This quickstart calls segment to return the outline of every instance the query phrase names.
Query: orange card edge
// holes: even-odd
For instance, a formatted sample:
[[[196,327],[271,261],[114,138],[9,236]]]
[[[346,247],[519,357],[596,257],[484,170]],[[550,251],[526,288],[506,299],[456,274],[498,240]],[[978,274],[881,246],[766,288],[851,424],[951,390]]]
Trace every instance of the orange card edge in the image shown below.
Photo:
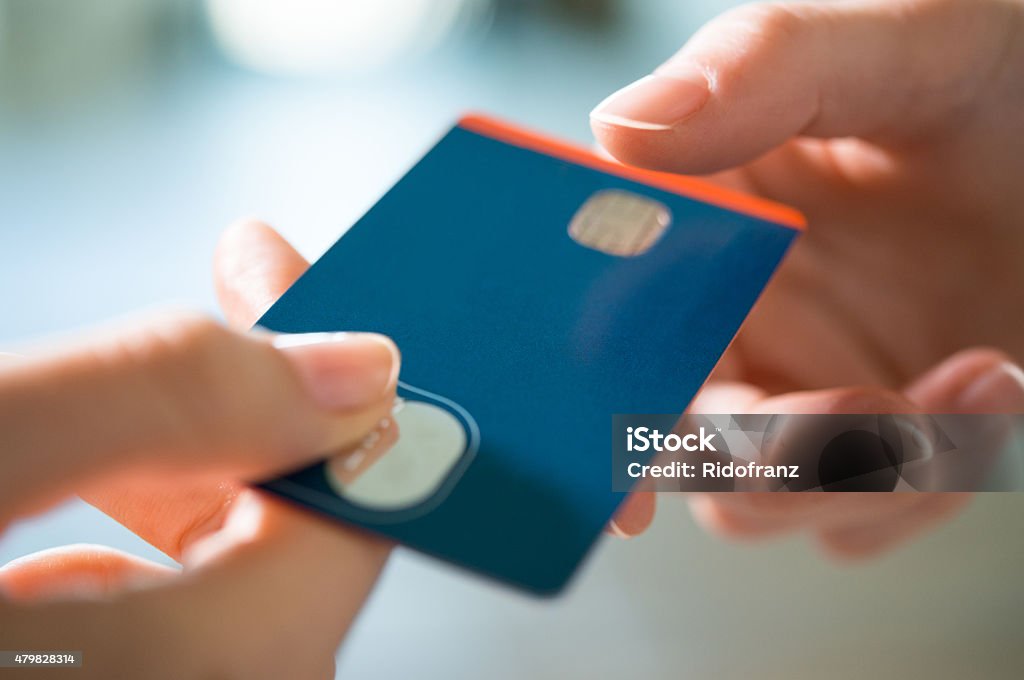
[[[806,218],[801,212],[789,206],[716,185],[700,178],[653,171],[623,165],[601,157],[587,149],[532,131],[521,128],[486,115],[473,113],[464,115],[457,124],[467,130],[594,169],[735,211],[801,231],[807,228]]]

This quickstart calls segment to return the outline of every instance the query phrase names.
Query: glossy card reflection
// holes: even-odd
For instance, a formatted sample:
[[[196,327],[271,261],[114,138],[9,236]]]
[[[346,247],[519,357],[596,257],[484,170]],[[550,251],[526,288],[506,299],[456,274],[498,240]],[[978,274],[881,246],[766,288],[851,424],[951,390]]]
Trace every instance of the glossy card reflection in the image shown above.
[[[705,380],[804,225],[796,211],[686,178],[626,168],[571,146],[476,115],[462,120],[312,267],[262,318],[259,325],[276,332],[373,331],[391,335],[402,350],[401,382],[393,420],[398,434],[389,448],[371,461],[357,461],[358,475],[343,462],[321,463],[261,486],[292,501],[495,579],[538,593],[554,594],[567,583],[626,494],[613,491],[609,455],[613,413],[682,413]]]

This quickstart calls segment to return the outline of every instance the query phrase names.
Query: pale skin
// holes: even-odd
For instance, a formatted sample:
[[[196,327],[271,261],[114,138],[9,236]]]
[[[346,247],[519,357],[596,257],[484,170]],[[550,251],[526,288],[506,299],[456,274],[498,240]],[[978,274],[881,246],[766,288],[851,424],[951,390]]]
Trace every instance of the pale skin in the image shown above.
[[[795,3],[740,9],[712,22],[658,72],[686,82],[690,112],[672,97],[672,81],[638,101],[635,90],[593,114],[595,134],[608,151],[625,162],[676,172],[713,175],[715,180],[796,205],[812,224],[691,410],[709,412],[971,411],[1016,413],[1024,409],[1022,295],[1024,288],[1024,198],[1017,187],[1024,168],[1024,9],[1016,0],[860,1],[829,4]],[[0,365],[0,424],[6,436],[0,469],[0,526],[76,492],[184,565],[180,572],[98,547],[73,546],[30,556],[0,570],[0,625],[5,649],[87,649],[88,661],[75,677],[269,677],[330,678],[335,652],[386,561],[389,545],[256,494],[234,480],[258,479],[358,445],[389,413],[398,359],[379,339],[363,337],[289,350],[241,333],[309,266],[280,236],[262,224],[244,221],[226,232],[216,259],[216,287],[233,332],[193,315],[178,315],[140,323],[28,358],[5,357]],[[951,515],[966,500],[961,495],[842,496],[804,497],[720,495],[692,499],[697,518],[715,531],[745,538],[801,530],[840,556],[869,556],[900,543]],[[654,497],[636,494],[617,516],[614,533],[637,534],[651,522]]]
[[[6,357],[0,368],[0,426],[6,443],[0,476],[0,527],[14,518],[42,510],[74,490],[183,565],[180,571],[97,546],[69,546],[28,556],[0,569],[0,629],[4,650],[85,650],[84,667],[73,671],[76,677],[333,678],[334,654],[385,563],[390,545],[248,490],[240,480],[260,479],[355,447],[390,415],[399,359],[392,343],[381,336],[357,335],[279,350],[268,337],[243,334],[192,314],[172,313],[130,323],[29,357]],[[307,268],[306,262],[272,230],[258,223],[241,223],[226,232],[217,255],[217,289],[232,326],[243,330]],[[66,675],[65,671],[36,669],[35,676]]]
[[[1012,0],[858,0],[832,3],[774,3],[742,7],[713,20],[642,84],[616,93],[592,112],[592,128],[603,147],[622,162],[670,172],[710,175],[714,181],[796,206],[811,224],[690,410],[707,413],[971,412],[1020,413],[1024,408],[1024,377],[1017,363],[1024,357],[1024,192],[1024,2]],[[750,538],[789,532],[805,532],[834,556],[872,556],[917,535],[953,514],[968,499],[957,494],[769,496],[722,494],[691,499],[697,519],[717,533]]]

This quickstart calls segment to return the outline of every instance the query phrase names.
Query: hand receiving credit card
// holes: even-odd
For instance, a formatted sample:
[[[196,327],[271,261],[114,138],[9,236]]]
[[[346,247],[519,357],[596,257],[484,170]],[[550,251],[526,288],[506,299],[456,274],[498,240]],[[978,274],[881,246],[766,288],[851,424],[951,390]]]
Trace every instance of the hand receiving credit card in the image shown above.
[[[376,331],[393,337],[403,352],[402,372],[393,419],[398,434],[390,448],[349,475],[344,466],[319,464],[261,485],[287,499],[466,568],[537,593],[554,594],[565,586],[625,496],[611,485],[611,415],[618,413],[681,413],[699,390],[805,223],[797,211],[693,179],[625,167],[583,150],[479,115],[462,119],[265,314],[258,325],[277,332]]]

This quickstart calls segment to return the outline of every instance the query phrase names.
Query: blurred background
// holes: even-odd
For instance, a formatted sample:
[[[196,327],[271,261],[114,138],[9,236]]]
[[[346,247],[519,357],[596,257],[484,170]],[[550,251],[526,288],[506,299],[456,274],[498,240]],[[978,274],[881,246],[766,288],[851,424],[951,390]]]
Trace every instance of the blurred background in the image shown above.
[[[605,95],[645,73],[680,46],[699,25],[735,3],[728,0],[289,0],[0,0],[0,350],[168,300],[215,311],[210,275],[211,253],[220,229],[238,216],[255,215],[278,227],[310,259],[322,252],[467,109],[484,110],[585,144],[590,142],[586,113]],[[653,531],[633,541],[605,540],[566,597],[552,602],[533,601],[400,550],[339,657],[339,678],[560,678],[589,677],[710,678],[1018,678],[1024,676],[1024,542],[1021,495],[980,496],[967,512],[934,534],[881,560],[851,567],[829,564],[801,539],[749,546],[730,545],[701,533],[677,498],[664,499]],[[20,524],[0,539],[0,563],[34,550],[71,542],[104,543],[167,562],[166,558],[81,501]]]

